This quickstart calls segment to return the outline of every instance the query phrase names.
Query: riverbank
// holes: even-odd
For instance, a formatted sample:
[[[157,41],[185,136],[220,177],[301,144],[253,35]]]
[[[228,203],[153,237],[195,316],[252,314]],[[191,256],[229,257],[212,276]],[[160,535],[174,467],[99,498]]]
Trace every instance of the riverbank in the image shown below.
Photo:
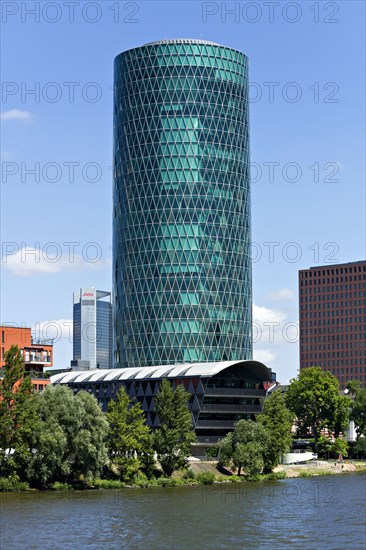
[[[311,477],[329,475],[338,475],[350,473],[366,472],[366,461],[351,462],[347,461],[342,463],[317,460],[306,464],[290,465],[278,465],[272,473],[256,475],[250,478],[244,475],[238,476],[233,472],[227,469],[219,467],[216,461],[191,461],[187,470],[174,472],[171,478],[161,477],[150,479],[143,475],[138,475],[133,484],[129,484],[118,480],[98,479],[90,483],[82,483],[70,484],[57,482],[47,489],[54,491],[77,490],[92,490],[134,488],[169,487],[203,485],[211,485],[215,483],[239,483],[257,481],[269,481],[305,477]],[[37,491],[26,483],[13,479],[0,478],[0,493],[28,491]]]
[[[279,479],[311,476],[324,475],[337,475],[345,473],[362,472],[366,472],[366,461],[355,461],[347,460],[341,463],[336,461],[315,460],[307,463],[294,465],[279,465],[274,469],[272,474],[264,475],[260,475],[257,479]],[[213,461],[198,461],[190,463],[190,467],[198,474],[202,472],[218,472],[218,463]],[[229,475],[235,474],[227,469],[219,469]],[[244,475],[239,477],[244,481],[247,479]]]
[[[305,477],[325,475],[338,475],[347,473],[362,472],[366,472],[366,461],[359,461],[355,462],[351,461],[344,461],[344,462],[315,460],[306,464],[290,465],[280,465],[275,468],[273,472],[283,472],[287,478]]]

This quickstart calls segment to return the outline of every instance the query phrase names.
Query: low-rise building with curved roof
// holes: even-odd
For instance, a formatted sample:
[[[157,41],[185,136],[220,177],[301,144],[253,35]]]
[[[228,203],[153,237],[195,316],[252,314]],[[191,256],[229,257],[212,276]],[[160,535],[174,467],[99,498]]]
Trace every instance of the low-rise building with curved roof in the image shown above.
[[[86,390],[94,395],[102,408],[106,410],[109,400],[115,398],[122,385],[132,400],[140,402],[146,414],[147,424],[153,429],[159,426],[159,420],[155,413],[154,398],[158,392],[161,380],[165,378],[171,381],[173,388],[182,383],[190,394],[189,405],[192,414],[193,422],[199,443],[204,444],[215,443],[233,429],[235,422],[243,418],[248,419],[261,412],[263,402],[268,390],[275,383],[276,377],[270,368],[257,361],[249,360],[245,361],[228,361],[208,363],[192,363],[188,364],[87,371],[75,371],[54,375],[51,379],[52,384],[66,384],[75,391]]]

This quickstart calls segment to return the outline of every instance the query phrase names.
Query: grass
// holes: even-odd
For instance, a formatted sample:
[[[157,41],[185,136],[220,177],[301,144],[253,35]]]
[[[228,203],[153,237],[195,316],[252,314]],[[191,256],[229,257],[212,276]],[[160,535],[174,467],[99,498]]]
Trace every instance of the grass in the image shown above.
[[[262,476],[263,480],[280,480],[288,478],[285,471],[279,471],[277,472],[273,472]]]
[[[93,481],[93,486],[98,489],[120,489],[126,487],[126,483],[119,480],[98,479],[97,479]]]
[[[307,470],[300,470],[299,473],[298,477],[303,478],[312,477],[310,476],[314,475]]]

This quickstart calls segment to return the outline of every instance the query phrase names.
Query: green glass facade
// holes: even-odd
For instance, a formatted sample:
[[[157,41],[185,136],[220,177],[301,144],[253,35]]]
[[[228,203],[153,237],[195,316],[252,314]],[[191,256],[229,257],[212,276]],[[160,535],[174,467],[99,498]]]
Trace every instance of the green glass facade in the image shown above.
[[[122,53],[115,58],[114,135],[113,282],[114,324],[114,366],[118,368],[241,359],[252,359],[251,311],[252,305],[250,250],[250,201],[248,91],[248,61],[245,55],[235,50],[200,40],[169,40],[149,44]]]

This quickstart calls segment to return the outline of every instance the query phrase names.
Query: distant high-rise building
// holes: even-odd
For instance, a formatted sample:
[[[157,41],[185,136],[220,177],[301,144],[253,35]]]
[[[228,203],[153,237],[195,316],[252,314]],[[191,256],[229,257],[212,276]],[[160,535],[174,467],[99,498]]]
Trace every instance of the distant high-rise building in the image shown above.
[[[345,388],[347,381],[357,378],[366,386],[366,260],[351,263],[313,267],[309,269],[299,271],[300,348],[300,369],[315,366],[319,366],[333,373],[339,380],[341,389]]]
[[[73,319],[73,357],[72,366],[76,367],[93,369],[97,368],[104,369],[112,368],[112,319],[111,292],[97,290],[93,287],[91,288],[83,288],[78,291],[74,292]],[[108,297],[108,301],[102,299]]]
[[[114,127],[113,290],[114,318],[114,367],[137,367],[232,360],[250,360],[252,356],[252,304],[250,238],[250,192],[248,59],[242,52],[204,40],[177,39],[157,41],[122,53],[115,58]]]

